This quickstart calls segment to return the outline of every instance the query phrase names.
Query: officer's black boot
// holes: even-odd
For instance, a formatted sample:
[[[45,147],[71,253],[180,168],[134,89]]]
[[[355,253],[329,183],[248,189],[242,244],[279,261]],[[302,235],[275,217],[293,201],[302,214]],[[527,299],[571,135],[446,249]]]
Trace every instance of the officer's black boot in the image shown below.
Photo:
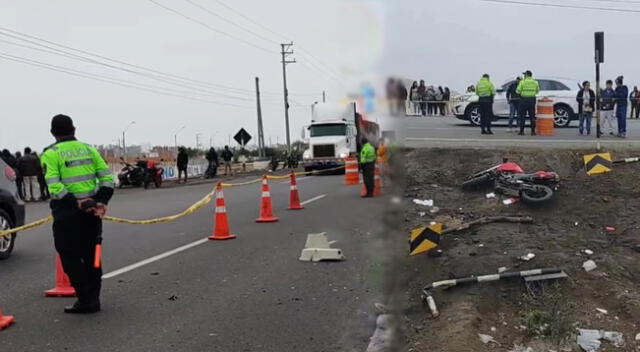
[[[95,313],[100,311],[100,304],[98,296],[99,294],[99,288],[97,291],[87,287],[80,288],[76,288],[76,292],[78,299],[72,306],[68,306],[64,308],[64,313],[75,314],[86,314]]]

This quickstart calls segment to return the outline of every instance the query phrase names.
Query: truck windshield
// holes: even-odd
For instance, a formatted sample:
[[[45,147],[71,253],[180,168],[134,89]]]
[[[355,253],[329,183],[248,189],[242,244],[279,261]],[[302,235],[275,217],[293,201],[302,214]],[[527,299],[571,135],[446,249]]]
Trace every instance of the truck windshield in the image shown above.
[[[334,136],[346,136],[346,124],[326,124],[324,125],[314,125],[309,128],[311,137]]]

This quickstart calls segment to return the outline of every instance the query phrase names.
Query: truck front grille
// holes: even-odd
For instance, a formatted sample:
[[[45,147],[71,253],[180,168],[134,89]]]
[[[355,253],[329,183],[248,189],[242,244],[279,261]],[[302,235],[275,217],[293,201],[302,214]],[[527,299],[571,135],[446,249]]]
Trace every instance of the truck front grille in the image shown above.
[[[332,143],[328,145],[314,145],[313,148],[313,157],[335,157],[335,147]]]

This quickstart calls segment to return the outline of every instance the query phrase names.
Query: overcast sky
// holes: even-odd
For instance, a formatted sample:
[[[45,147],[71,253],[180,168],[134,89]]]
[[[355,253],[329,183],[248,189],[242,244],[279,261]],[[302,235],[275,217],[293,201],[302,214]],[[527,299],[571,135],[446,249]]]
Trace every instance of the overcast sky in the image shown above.
[[[27,145],[40,149],[53,141],[48,131],[50,119],[56,113],[69,114],[75,121],[79,139],[92,144],[115,144],[130,121],[137,122],[126,133],[127,144],[151,143],[173,146],[174,134],[182,125],[187,127],[178,135],[179,143],[194,146],[199,132],[201,144],[207,148],[212,137],[216,146],[226,144],[229,135],[244,127],[256,138],[256,117],[254,77],[260,76],[263,104],[263,114],[266,143],[284,142],[284,117],[279,43],[293,40],[296,63],[288,65],[288,80],[292,103],[290,111],[292,140],[299,139],[302,125],[310,123],[310,104],[321,99],[325,89],[328,101],[338,101],[377,65],[382,47],[381,13],[378,4],[355,0],[326,0],[320,1],[274,0],[265,1],[249,0],[192,0],[197,4],[263,37],[259,38],[183,0],[154,0],[204,24],[194,23],[147,0],[88,1],[84,0],[28,0],[3,2],[0,12],[1,27],[32,35],[71,47],[164,72],[231,87],[195,93],[192,86],[178,86],[84,62],[14,46],[1,41],[9,41],[35,46],[0,34],[0,54],[10,55],[150,86],[155,90],[240,106],[228,106],[161,95],[83,78],[0,59],[0,148],[20,149]],[[224,6],[224,4],[284,37],[257,26]],[[205,96],[201,94],[224,94],[233,97]],[[230,38],[215,31],[223,31],[235,37]]]
[[[256,136],[254,77],[261,77],[266,142],[284,141],[284,121],[282,103],[282,76],[278,43],[293,39],[296,63],[287,66],[291,98],[291,139],[299,138],[301,126],[308,123],[311,103],[321,99],[321,91],[326,89],[329,102],[337,102],[349,91],[357,90],[361,81],[376,81],[389,74],[418,79],[461,91],[487,71],[498,84],[529,68],[538,76],[563,76],[578,80],[593,79],[593,31],[606,31],[606,62],[603,66],[603,79],[623,74],[631,87],[640,77],[637,57],[640,29],[636,24],[640,13],[551,8],[489,3],[476,0],[407,0],[403,1],[363,0],[233,0],[190,0],[238,26],[231,24],[183,0],[153,0],[200,22],[194,23],[147,0],[84,1],[80,0],[26,0],[3,2],[0,12],[1,33],[9,29],[140,66],[205,82],[207,90],[197,89],[196,83],[182,81],[177,85],[140,76],[8,44],[3,40],[35,46],[0,33],[0,147],[14,150],[29,145],[39,150],[53,141],[48,132],[51,115],[64,112],[75,118],[79,139],[92,144],[114,144],[130,121],[137,121],[127,132],[127,144],[173,145],[173,135],[183,125],[188,126],[179,134],[179,143],[194,146],[197,132],[204,147],[213,136],[215,145],[221,145],[242,126]],[[6,60],[1,57],[7,55],[122,80],[127,84],[144,84],[147,89],[239,106],[230,106],[158,94],[86,79]],[[530,0],[537,2],[640,10],[640,5],[588,0]],[[254,31],[260,38],[237,26]]]

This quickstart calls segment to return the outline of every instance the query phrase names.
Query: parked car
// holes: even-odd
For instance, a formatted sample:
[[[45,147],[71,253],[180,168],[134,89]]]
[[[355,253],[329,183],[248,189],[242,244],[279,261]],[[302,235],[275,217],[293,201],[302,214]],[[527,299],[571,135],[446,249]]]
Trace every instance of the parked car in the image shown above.
[[[0,169],[2,173],[0,176],[0,230],[7,230],[24,224],[25,218],[25,209],[24,202],[18,197],[18,191],[15,183],[16,175],[15,171],[0,159]],[[7,259],[10,255],[15,244],[16,234],[0,237],[0,260]]]
[[[536,78],[540,85],[540,92],[538,97],[548,97],[554,100],[555,127],[567,127],[573,120],[577,120],[578,106],[576,99],[577,94],[580,89],[580,83],[574,80],[558,78]],[[458,97],[456,102],[453,105],[453,112],[459,119],[468,121],[475,126],[480,126],[480,117],[478,100],[478,96],[474,93],[470,93]],[[509,105],[506,98],[506,93],[509,86],[515,82],[515,80],[511,80],[506,82],[496,89],[496,94],[493,107],[495,121],[509,118]]]

